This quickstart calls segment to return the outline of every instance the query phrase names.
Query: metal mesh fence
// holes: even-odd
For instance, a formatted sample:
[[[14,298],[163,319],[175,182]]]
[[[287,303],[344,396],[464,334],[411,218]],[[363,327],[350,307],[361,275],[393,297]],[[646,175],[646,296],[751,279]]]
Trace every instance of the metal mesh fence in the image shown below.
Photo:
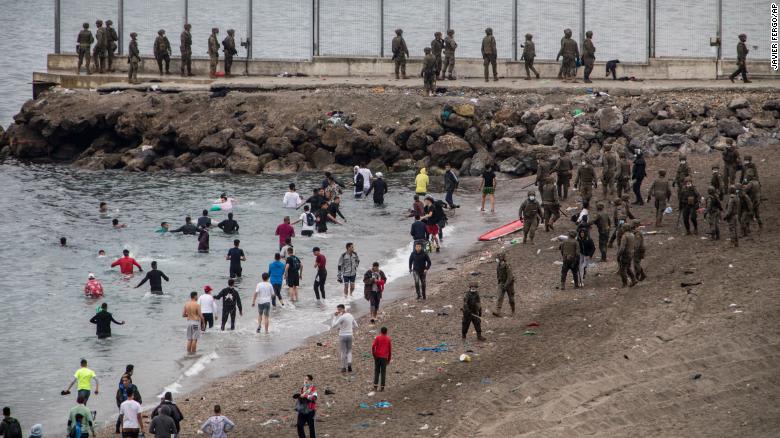
[[[762,0],[742,0],[738,2],[723,2],[722,8],[722,57],[728,59],[736,59],[736,49],[739,34],[743,33],[747,35],[748,60],[764,59],[768,61],[770,57],[770,16],[770,3]]]
[[[656,22],[655,53],[656,57],[678,57],[691,58],[710,57],[714,58],[717,54],[716,48],[709,46],[709,39],[716,36],[718,23],[717,12],[717,0],[690,0],[682,2],[678,0],[656,0]]]
[[[596,48],[596,59],[602,61],[618,59],[622,62],[634,62],[638,63],[647,61],[648,41],[648,5],[647,1],[600,0],[598,1],[586,1],[585,10],[585,28],[594,32],[594,44]]]
[[[247,53],[238,45],[241,39],[246,39],[249,13],[247,0],[220,0],[216,3],[212,0],[189,0],[189,21],[192,26],[193,41],[192,52],[194,57],[207,57],[208,39],[211,32],[211,28],[215,27],[219,29],[218,40],[220,47],[220,59],[222,59],[222,41],[227,35],[227,29],[235,29],[235,38],[239,57],[244,57]]]
[[[117,0],[92,0],[88,1],[78,0],[61,0],[61,25],[60,29],[61,49],[62,53],[76,53],[76,40],[84,22],[89,23],[89,30],[94,34],[96,30],[95,21],[98,19],[105,21],[111,18],[116,28],[118,19],[118,4]]]
[[[324,56],[380,56],[381,48],[381,17],[380,0],[320,0],[320,54]]]
[[[497,42],[498,58],[511,58],[513,54],[513,0],[493,0],[486,2],[475,2],[471,0],[451,0],[450,12],[451,28],[455,30],[455,37],[458,44],[457,55],[462,58],[481,58],[481,44],[485,34],[485,29],[489,27],[493,29],[493,33]]]
[[[518,59],[521,55],[523,50],[520,46],[525,40],[525,33],[532,33],[537,59],[554,60],[560,50],[560,41],[563,36],[563,30],[567,28],[572,29],[574,38],[579,41],[580,29],[581,0],[530,0],[518,2]]]
[[[430,0],[426,1],[412,0],[397,0],[391,2],[385,0],[383,17],[384,23],[384,57],[392,57],[391,42],[395,35],[394,30],[400,27],[404,31],[403,35],[408,47],[411,57],[424,57],[423,49],[429,46],[434,37],[434,32],[439,31],[446,37],[446,0]]]
[[[311,0],[264,0],[253,5],[253,45],[252,52],[254,58],[275,59],[309,59],[312,54],[312,42],[313,12]]]
[[[179,37],[184,21],[184,0],[168,0],[164,1],[146,0],[124,0],[124,28],[122,28],[124,49],[123,53],[127,53],[127,46],[130,41],[130,33],[136,31],[139,50],[142,55],[152,55],[154,42],[157,36],[158,30],[165,30],[171,45],[173,56],[179,56]]]

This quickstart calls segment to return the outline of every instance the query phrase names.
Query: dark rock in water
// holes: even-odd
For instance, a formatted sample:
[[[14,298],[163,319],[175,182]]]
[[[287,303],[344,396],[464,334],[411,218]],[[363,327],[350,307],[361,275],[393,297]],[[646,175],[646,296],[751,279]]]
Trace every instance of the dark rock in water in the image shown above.
[[[12,155],[20,159],[48,159],[51,149],[48,143],[39,132],[34,130],[23,124],[14,124],[9,129],[8,133],[10,150]]]
[[[210,169],[222,168],[225,164],[226,160],[225,156],[216,152],[205,152],[194,158],[190,164],[190,169],[194,172],[203,172]]]
[[[234,129],[225,129],[203,138],[199,144],[200,151],[225,153],[230,149],[229,140],[234,136]]]
[[[261,148],[261,153],[269,153],[277,157],[282,157],[288,154],[293,152],[293,146],[289,140],[285,137],[269,137]]]
[[[121,160],[125,166],[125,170],[136,171],[145,171],[149,166],[153,164],[158,157],[151,147],[144,145],[130,150],[121,155]]]
[[[262,168],[260,160],[257,155],[253,152],[251,146],[253,144],[243,140],[234,141],[232,152],[226,162],[226,169],[232,173],[243,174],[258,174]]]

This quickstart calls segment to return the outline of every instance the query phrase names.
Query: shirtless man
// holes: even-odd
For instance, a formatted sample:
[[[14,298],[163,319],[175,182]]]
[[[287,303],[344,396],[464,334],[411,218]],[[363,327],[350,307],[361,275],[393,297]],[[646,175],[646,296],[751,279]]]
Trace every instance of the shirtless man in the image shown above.
[[[187,352],[190,354],[195,354],[197,349],[197,344],[200,334],[200,328],[203,317],[201,311],[200,306],[197,301],[198,295],[194,290],[190,295],[190,301],[185,304],[182,315],[187,321]]]

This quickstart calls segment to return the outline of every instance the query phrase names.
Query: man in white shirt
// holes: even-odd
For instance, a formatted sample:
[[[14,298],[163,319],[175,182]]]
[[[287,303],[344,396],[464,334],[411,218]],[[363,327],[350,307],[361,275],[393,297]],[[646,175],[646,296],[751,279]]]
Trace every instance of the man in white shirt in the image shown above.
[[[198,299],[198,303],[201,307],[202,321],[203,321],[201,329],[204,333],[207,328],[213,328],[216,310],[216,303],[211,293],[213,289],[207,284],[204,288],[204,292]]]
[[[310,205],[304,205],[304,211],[297,220],[291,223],[293,226],[300,222],[302,224],[301,235],[307,237],[311,237],[314,232],[316,221],[315,215],[311,211]]]
[[[296,191],[295,183],[291,183],[289,186],[289,191],[285,193],[283,200],[283,204],[284,208],[297,209],[303,202],[300,196]]]
[[[340,356],[342,368],[341,373],[352,372],[352,356],[353,334],[353,327],[357,328],[358,326],[353,316],[345,310],[344,304],[339,304],[333,318],[332,327],[338,327],[339,333]]]
[[[267,335],[269,332],[269,328],[270,310],[274,293],[273,287],[269,281],[269,273],[262,273],[262,281],[258,283],[253,298],[252,306],[254,306],[256,302],[258,305],[259,319],[258,324],[257,333],[261,333],[261,324],[264,328]]]
[[[120,405],[120,417],[122,421],[122,437],[137,438],[140,433],[144,433],[144,429],[141,411],[142,409],[140,404],[134,400],[134,391],[128,391],[127,395],[128,399]]]

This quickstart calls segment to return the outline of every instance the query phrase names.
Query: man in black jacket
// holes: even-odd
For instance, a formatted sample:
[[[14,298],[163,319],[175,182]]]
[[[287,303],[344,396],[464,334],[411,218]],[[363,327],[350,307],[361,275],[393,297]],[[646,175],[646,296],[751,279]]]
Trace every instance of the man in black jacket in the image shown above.
[[[196,235],[198,229],[192,222],[191,217],[187,216],[185,219],[185,224],[182,226],[174,230],[169,231],[173,233],[181,232],[182,234],[189,235]]]
[[[111,329],[110,327],[112,322],[119,325],[123,325],[125,321],[116,321],[107,309],[108,305],[104,302],[101,306],[101,311],[91,318],[90,322],[97,325],[96,334],[99,339],[111,337]]]
[[[236,234],[239,230],[239,226],[238,222],[233,219],[233,212],[228,213],[228,218],[220,222],[217,226],[226,234]]]
[[[170,414],[174,421],[176,428],[176,435],[178,436],[180,429],[180,423],[184,418],[180,410],[176,404],[172,400],[172,392],[166,392],[163,399],[159,405],[152,411],[151,416],[152,420],[158,415],[162,406],[168,407]]]
[[[375,205],[380,206],[384,204],[384,195],[388,192],[388,188],[387,183],[384,181],[382,172],[376,172],[376,178],[372,181],[371,185],[366,193],[367,197],[373,190],[373,200]]]
[[[636,198],[634,205],[644,205],[643,198],[641,192],[641,187],[643,180],[646,176],[646,163],[641,150],[637,148],[632,171],[632,176],[633,184],[632,188]]]
[[[138,288],[148,281],[150,285],[151,293],[157,295],[162,295],[163,292],[161,284],[163,278],[167,283],[170,279],[161,271],[157,269],[157,262],[152,260],[151,265],[152,269],[149,271],[147,273],[143,280],[135,287]]]
[[[454,203],[453,196],[454,191],[458,188],[459,184],[459,180],[452,167],[448,162],[445,166],[444,183],[446,195],[445,196],[445,200],[451,209],[460,207]]]
[[[234,287],[236,282],[232,278],[228,280],[228,286],[220,291],[214,298],[216,300],[222,299],[222,317],[221,330],[224,331],[228,316],[230,317],[230,329],[231,331],[235,329],[236,308],[241,316],[243,315],[242,306],[240,296]]]
[[[123,402],[128,399],[129,394],[133,394],[133,399],[140,404],[142,400],[140,393],[136,385],[132,383],[131,375],[126,373],[122,377],[117,389],[116,398],[117,407],[119,408]],[[120,432],[120,426],[123,418],[120,415],[117,419],[115,431],[118,435]]]
[[[431,266],[431,261],[427,253],[423,251],[421,242],[415,242],[414,249],[409,258],[409,270],[412,274],[414,279],[417,298],[425,300],[426,298],[426,275]]]

